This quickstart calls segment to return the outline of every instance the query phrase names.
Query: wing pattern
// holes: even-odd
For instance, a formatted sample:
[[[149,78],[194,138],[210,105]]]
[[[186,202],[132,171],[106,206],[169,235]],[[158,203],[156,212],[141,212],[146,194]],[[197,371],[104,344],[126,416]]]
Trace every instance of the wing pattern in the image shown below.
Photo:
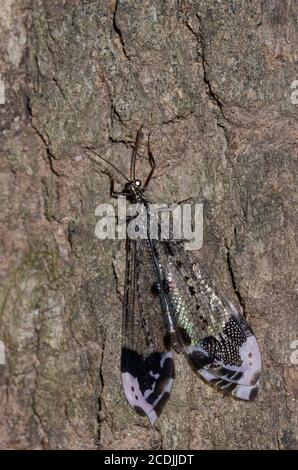
[[[224,391],[244,400],[253,400],[258,392],[261,367],[261,358],[257,341],[251,329],[244,318],[233,305],[216,286],[204,266],[189,253],[184,251],[181,244],[172,242],[163,242],[158,245],[167,284],[169,301],[174,318],[177,333],[191,364],[199,373],[202,377]]]
[[[121,364],[123,388],[129,403],[139,415],[148,416],[152,425],[159,416],[170,394],[174,379],[174,369],[173,354],[166,339],[166,330],[160,300],[161,300],[157,287],[157,281],[151,247],[147,240],[133,240],[127,239],[127,246],[126,278],[125,287],[123,337],[122,359]]]
[[[261,368],[261,358],[257,341],[250,327],[242,315],[217,287],[204,266],[191,253],[184,251],[183,244],[172,241],[132,240],[127,238],[127,250],[125,293],[123,312],[123,342],[121,367],[123,388],[129,403],[138,414],[148,417],[152,425],[157,420],[169,398],[174,379],[174,365],[172,347],[179,351],[177,343],[182,347],[191,365],[204,379],[224,392],[244,400],[253,400],[258,393]],[[169,327],[166,315],[170,316],[170,323],[174,332]]]

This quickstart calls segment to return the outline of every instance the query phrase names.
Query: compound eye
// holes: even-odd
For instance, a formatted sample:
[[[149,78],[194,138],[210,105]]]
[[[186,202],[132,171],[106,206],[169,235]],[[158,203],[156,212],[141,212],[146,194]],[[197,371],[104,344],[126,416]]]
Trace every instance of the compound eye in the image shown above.
[[[135,180],[135,185],[139,187],[141,186],[141,181],[139,180]]]

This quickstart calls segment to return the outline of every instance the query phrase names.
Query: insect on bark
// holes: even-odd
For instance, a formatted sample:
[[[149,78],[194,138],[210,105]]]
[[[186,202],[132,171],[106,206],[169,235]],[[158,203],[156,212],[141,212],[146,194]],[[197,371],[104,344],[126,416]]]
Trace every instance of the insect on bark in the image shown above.
[[[150,234],[150,221],[151,213],[150,202],[146,195],[146,190],[155,170],[155,162],[148,137],[148,153],[151,169],[143,185],[136,177],[136,163],[138,149],[142,127],[138,130],[132,155],[129,179],[117,168],[98,154],[92,146],[86,149],[101,158],[119,172],[126,181],[124,188],[121,192],[114,191],[114,181],[111,179],[111,195],[115,197],[121,195],[127,197],[131,203],[139,203],[144,207],[147,231],[146,239],[126,239],[126,267],[123,309],[123,317],[121,370],[123,388],[128,402],[137,413],[148,418],[152,425],[158,419],[169,397],[174,380],[174,363],[173,348],[178,352],[183,350],[191,366],[207,381],[226,394],[230,394],[239,399],[252,400],[257,396],[261,369],[261,355],[255,335],[243,316],[216,285],[206,269],[192,252],[185,252],[182,241],[151,239]]]

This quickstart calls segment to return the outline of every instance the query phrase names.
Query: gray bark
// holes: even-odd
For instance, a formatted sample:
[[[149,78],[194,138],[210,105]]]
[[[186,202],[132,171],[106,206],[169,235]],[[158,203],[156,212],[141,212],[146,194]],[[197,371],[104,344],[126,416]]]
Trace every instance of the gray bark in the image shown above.
[[[298,340],[297,315],[297,248],[295,236],[297,217],[297,109],[292,81],[297,80],[297,10],[294,0],[241,1],[179,0],[84,1],[80,0],[3,0],[1,7],[1,86],[5,88],[5,104],[0,104],[1,132],[1,243],[0,340],[5,344],[6,364],[0,367],[0,444],[2,448],[203,449],[274,449],[297,448],[297,369],[294,340]],[[145,138],[151,132],[151,144],[158,168],[149,193],[154,201],[172,202],[191,197],[204,204],[205,238],[201,256],[232,299],[244,313],[259,339],[263,360],[262,387],[256,402],[247,403],[225,398],[200,380],[189,368],[184,357],[176,357],[176,381],[170,401],[154,429],[129,408],[121,388],[119,367],[121,340],[121,300],[124,247],[120,241],[99,242],[94,235],[96,205],[109,201],[109,177],[87,157],[85,146],[91,145],[127,173],[135,132],[143,122]],[[144,138],[141,144],[139,174],[144,177],[149,169]]]

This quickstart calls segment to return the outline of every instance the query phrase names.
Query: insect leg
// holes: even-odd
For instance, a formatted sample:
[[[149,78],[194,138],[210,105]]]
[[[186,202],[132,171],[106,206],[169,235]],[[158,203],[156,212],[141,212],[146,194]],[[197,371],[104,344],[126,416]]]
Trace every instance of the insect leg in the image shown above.
[[[114,180],[115,179],[111,178],[110,191],[110,197],[127,196],[129,196],[129,193],[121,191],[115,191],[114,188]]]
[[[142,126],[138,129],[135,143],[132,156],[130,174],[130,178],[131,180],[136,178],[135,172],[136,160],[139,143],[140,138],[143,125],[140,125]]]

